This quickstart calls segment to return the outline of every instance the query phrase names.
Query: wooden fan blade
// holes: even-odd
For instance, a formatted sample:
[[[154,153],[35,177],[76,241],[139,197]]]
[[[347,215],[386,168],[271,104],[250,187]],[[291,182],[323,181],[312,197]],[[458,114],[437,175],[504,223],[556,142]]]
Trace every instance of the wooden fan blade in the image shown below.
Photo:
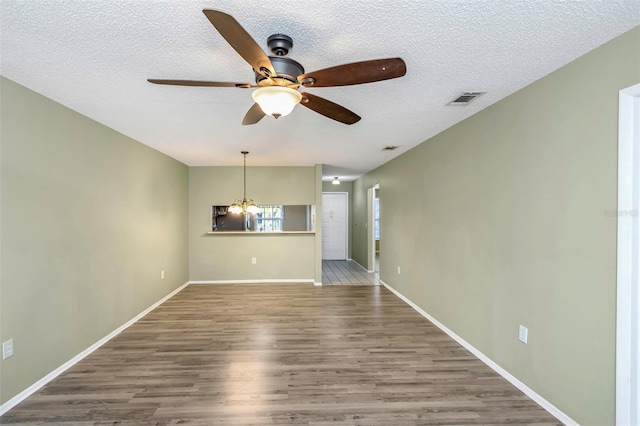
[[[272,76],[276,76],[276,72],[269,58],[255,41],[233,17],[225,13],[215,10],[210,10],[206,9],[202,11],[222,36],[237,52],[242,57],[249,63],[256,72],[263,75],[267,73]]]
[[[178,80],[156,79],[147,79],[150,83],[166,85],[192,86],[205,87],[227,87],[246,88],[255,87],[248,83],[219,82],[202,81],[186,80]]]
[[[255,104],[249,109],[244,118],[241,125],[250,125],[255,124],[261,120],[265,115],[265,114],[257,103],[253,103]]]
[[[351,111],[340,105],[315,95],[304,92],[302,93],[302,100],[300,104],[312,110],[329,118],[343,123],[349,125],[353,124],[359,121],[361,117]]]
[[[308,87],[327,87],[353,85],[373,82],[400,77],[406,75],[406,63],[400,58],[387,58],[346,64],[304,74],[298,77],[299,82]]]

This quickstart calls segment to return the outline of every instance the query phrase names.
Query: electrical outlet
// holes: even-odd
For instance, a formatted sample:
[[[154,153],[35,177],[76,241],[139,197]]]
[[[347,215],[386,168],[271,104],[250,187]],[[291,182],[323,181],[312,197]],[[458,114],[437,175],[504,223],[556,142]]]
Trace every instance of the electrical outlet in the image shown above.
[[[520,341],[526,344],[528,343],[528,328],[522,325],[520,325],[519,328],[519,333],[518,337]]]
[[[253,264],[257,264],[257,259],[256,257],[252,257],[251,262]]]
[[[401,274],[401,270],[400,266],[397,266],[397,274]]]
[[[13,339],[10,339],[2,343],[2,359],[4,360],[12,356],[14,352],[13,349]]]
[[[160,276],[161,279],[165,279],[165,272],[166,271],[162,270]]]

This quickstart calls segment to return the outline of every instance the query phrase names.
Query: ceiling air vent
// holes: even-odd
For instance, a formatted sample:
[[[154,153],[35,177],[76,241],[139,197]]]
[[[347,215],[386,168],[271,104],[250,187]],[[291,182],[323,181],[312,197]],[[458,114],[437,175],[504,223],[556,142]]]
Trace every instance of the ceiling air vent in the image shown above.
[[[447,104],[449,106],[463,106],[468,104],[478,97],[482,95],[487,92],[464,92],[462,95],[458,96],[458,97]]]
[[[398,148],[399,146],[392,145],[388,145],[383,148],[382,151],[392,151]]]

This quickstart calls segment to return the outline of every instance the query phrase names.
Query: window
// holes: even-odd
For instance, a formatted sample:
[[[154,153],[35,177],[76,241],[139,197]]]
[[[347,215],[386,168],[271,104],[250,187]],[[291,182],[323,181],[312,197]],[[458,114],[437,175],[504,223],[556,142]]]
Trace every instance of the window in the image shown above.
[[[259,211],[256,215],[257,232],[265,232],[282,231],[283,229],[284,210],[282,205],[268,205],[264,206],[259,206]]]

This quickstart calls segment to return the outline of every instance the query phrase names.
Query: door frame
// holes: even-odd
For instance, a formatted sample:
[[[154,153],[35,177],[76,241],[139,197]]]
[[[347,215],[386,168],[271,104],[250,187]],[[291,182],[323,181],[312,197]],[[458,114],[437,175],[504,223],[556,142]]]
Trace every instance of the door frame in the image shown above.
[[[379,192],[380,184],[375,184],[375,185],[367,189],[367,254],[367,270],[370,274],[375,272],[375,234],[374,211],[374,202],[376,191],[377,189]]]
[[[344,259],[346,260],[348,259],[349,241],[349,192],[336,191],[334,192],[322,192],[322,198],[326,194],[334,195],[332,194],[344,195],[345,203],[345,226],[344,233],[345,237],[344,254]],[[324,259],[324,244],[323,242],[322,258]],[[324,214],[322,217],[323,221],[325,219]],[[323,231],[323,237],[324,235],[324,229]],[[324,201],[323,206],[324,208]]]
[[[617,219],[618,232],[617,237],[617,287],[616,328],[616,425],[640,424],[640,352],[639,348],[640,340],[638,326],[640,322],[640,245],[639,241],[640,225],[640,83],[620,91],[619,96],[618,172],[618,205],[614,215]]]

